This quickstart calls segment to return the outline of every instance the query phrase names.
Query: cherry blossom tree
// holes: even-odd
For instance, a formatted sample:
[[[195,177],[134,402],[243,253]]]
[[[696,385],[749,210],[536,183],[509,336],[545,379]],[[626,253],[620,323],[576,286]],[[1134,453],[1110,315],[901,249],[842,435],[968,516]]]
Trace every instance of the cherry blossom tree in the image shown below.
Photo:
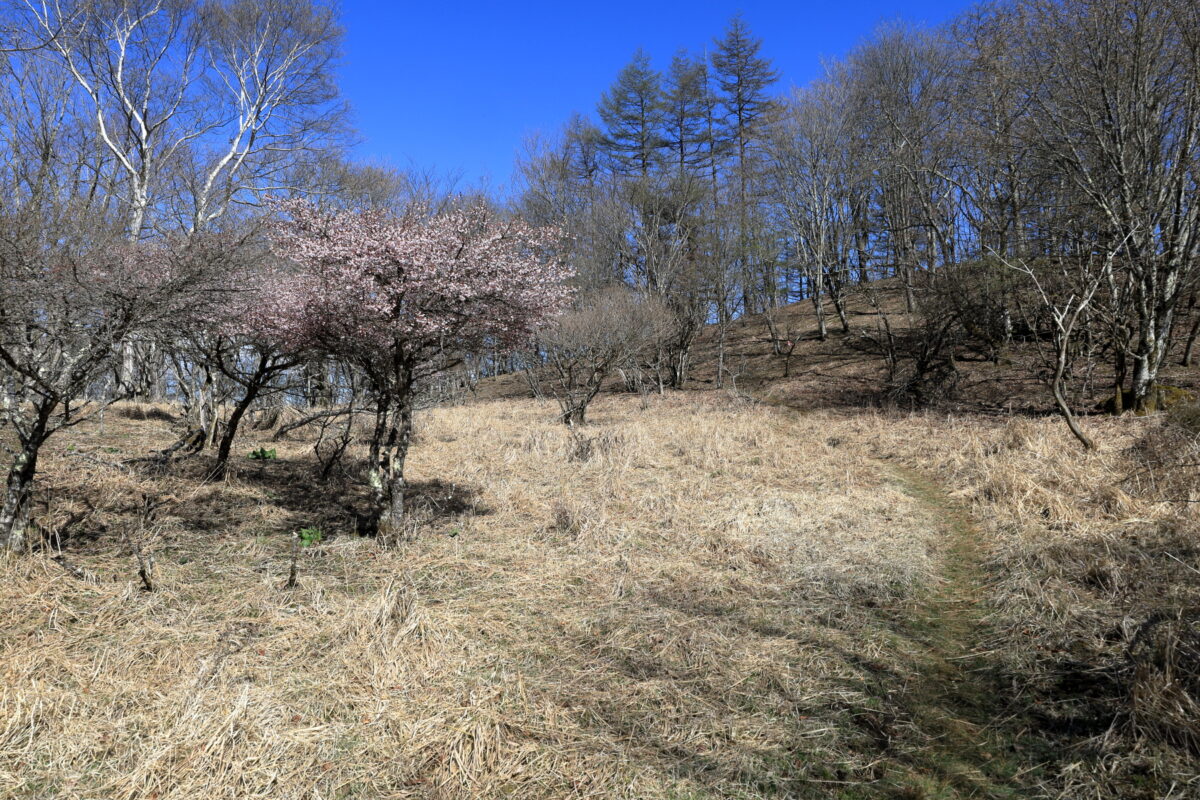
[[[375,397],[377,413],[368,471],[381,538],[389,541],[398,538],[404,514],[404,466],[412,433],[414,389],[420,381],[461,362],[462,354],[482,348],[511,349],[525,343],[535,327],[565,307],[570,298],[569,271],[555,255],[562,234],[553,229],[535,229],[518,220],[506,218],[480,202],[434,212],[415,204],[398,215],[379,210],[324,212],[304,202],[280,203],[283,218],[275,231],[275,251],[296,265],[297,275],[277,286],[273,315],[287,345],[294,350],[312,348],[344,359],[363,372]]]

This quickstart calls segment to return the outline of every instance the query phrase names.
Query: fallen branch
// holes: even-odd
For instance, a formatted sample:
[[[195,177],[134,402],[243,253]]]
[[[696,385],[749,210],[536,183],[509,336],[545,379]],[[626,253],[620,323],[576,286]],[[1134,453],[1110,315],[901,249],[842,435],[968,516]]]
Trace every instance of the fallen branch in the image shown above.
[[[347,408],[343,409],[333,409],[315,413],[296,421],[280,427],[272,436],[272,441],[279,441],[290,432],[322,419],[357,413],[366,413],[371,409],[362,409]]]
[[[290,590],[295,588],[297,584],[298,568],[298,562],[302,544],[299,533],[293,533],[293,538],[291,547],[289,576],[285,584],[285,588]]]
[[[67,558],[61,554],[53,556],[51,560],[58,564],[70,575],[76,579],[86,583],[97,583],[100,581],[99,577],[87,570],[67,560]]]

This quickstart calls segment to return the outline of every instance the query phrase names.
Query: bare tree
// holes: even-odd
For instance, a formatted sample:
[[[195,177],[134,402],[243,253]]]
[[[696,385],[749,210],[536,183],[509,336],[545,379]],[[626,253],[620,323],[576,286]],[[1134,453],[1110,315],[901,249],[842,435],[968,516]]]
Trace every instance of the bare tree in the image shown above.
[[[205,295],[206,272],[203,263],[192,262],[186,248],[175,251],[164,245],[137,245],[115,241],[97,241],[92,230],[85,242],[60,236],[47,243],[46,228],[37,220],[34,228],[9,220],[0,239],[0,351],[0,431],[9,431],[15,441],[0,440],[0,447],[10,459],[3,504],[0,508],[0,548],[17,549],[25,546],[29,503],[41,447],[54,432],[77,423],[115,397],[95,391],[99,382],[120,360],[120,344],[129,337],[166,323],[193,309]]]
[[[1131,329],[1127,347],[1118,342],[1122,363],[1127,350],[1132,360],[1129,388],[1134,409],[1143,412],[1156,410],[1155,386],[1172,336],[1178,305],[1195,272],[1200,250],[1200,204],[1196,200],[1196,187],[1200,181],[1200,21],[1190,0],[1102,0],[1031,0],[1022,46],[1038,143],[1074,192],[1081,211],[1093,219],[1097,235],[1112,243],[1121,242],[1119,279],[1108,292],[1114,317]],[[1124,386],[1116,387],[1116,405],[1120,409]]]
[[[1113,264],[1119,253],[1119,248],[1100,253],[1092,252],[1077,252],[1053,262],[1033,265],[1027,262],[1009,263],[1010,267],[1024,274],[1035,288],[1041,303],[1040,308],[1050,322],[1053,346],[1050,375],[1048,382],[1056,407],[1077,440],[1088,450],[1096,449],[1093,440],[1083,432],[1068,400],[1066,386],[1074,355],[1074,339],[1096,296],[1113,278]]]
[[[844,331],[848,331],[849,323],[845,307],[845,294],[853,245],[852,235],[853,189],[859,181],[854,155],[855,120],[848,86],[835,75],[793,95],[778,123],[772,129],[769,142],[772,159],[772,190],[792,233],[795,255],[806,284],[803,288],[813,303],[820,339],[827,339],[825,297],[831,298]]]
[[[56,0],[47,4],[24,0],[30,25],[51,37],[47,48],[81,89],[99,139],[115,159],[128,236],[138,240],[153,208],[190,207],[185,229],[198,231],[214,223],[241,194],[276,189],[288,157],[325,146],[341,121],[331,69],[341,35],[330,9],[314,3],[277,0],[200,3],[195,0]],[[168,196],[175,189],[183,196]]]
[[[559,405],[561,421],[570,426],[585,424],[588,407],[613,372],[625,362],[654,352],[671,329],[671,314],[658,300],[650,296],[640,295],[623,286],[611,286],[580,297],[574,310],[566,312],[539,331],[537,339],[537,353],[530,358],[530,363],[539,363],[543,358],[548,367],[550,388]]]

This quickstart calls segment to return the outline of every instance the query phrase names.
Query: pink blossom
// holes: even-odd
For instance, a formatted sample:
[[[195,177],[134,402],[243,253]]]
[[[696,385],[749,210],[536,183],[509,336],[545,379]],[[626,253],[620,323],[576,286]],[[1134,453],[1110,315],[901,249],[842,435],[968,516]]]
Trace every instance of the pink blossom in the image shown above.
[[[553,254],[561,235],[555,230],[533,228],[518,220],[505,219],[481,204],[429,214],[418,208],[400,216],[378,211],[344,211],[328,214],[303,201],[278,204],[285,216],[276,227],[273,238],[275,251],[295,266],[295,273],[275,272],[266,312],[291,348],[316,348],[345,356],[365,365],[386,365],[401,359],[418,364],[448,350],[465,350],[485,344],[506,347],[522,344],[538,324],[564,307],[570,297],[569,271]]]

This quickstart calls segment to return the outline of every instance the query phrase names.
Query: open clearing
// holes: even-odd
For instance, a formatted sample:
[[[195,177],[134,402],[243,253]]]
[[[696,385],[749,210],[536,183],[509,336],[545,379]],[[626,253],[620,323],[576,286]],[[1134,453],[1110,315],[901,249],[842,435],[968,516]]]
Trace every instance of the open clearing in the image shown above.
[[[1046,583],[1021,538],[1037,531],[1007,524],[1043,503],[1032,517],[1058,532],[1038,546],[1061,546],[1065,536],[1099,535],[1087,505],[1060,502],[1108,465],[1104,451],[1061,471],[1054,486],[1036,472],[1039,458],[1067,441],[1055,420],[956,425],[951,418],[787,411],[733,401],[723,394],[690,393],[648,398],[605,397],[580,441],[554,420],[552,405],[512,400],[425,411],[410,464],[422,524],[415,540],[391,551],[353,533],[351,485],[340,503],[320,504],[309,440],[274,443],[249,430],[240,447],[278,446],[278,461],[247,462],[229,482],[209,485],[184,470],[167,477],[121,472],[103,464],[172,440],[170,425],[155,414],[110,414],[104,434],[86,425],[60,441],[46,465],[48,485],[133,502],[143,491],[174,494],[155,540],[158,591],[143,593],[116,514],[95,518],[111,535],[72,542],[67,569],[47,556],[11,558],[3,564],[0,659],[0,794],[7,797],[151,798],[608,797],[1028,797],[1044,778],[1061,782],[1061,764],[1048,763],[1046,740],[1026,732],[1023,712],[1003,709],[997,680],[1012,661],[1033,658],[1049,619],[1037,610],[1070,588]],[[300,557],[298,589],[285,591],[292,530],[320,525],[328,537]],[[1030,652],[987,655],[1005,647],[1019,616]],[[1094,501],[1120,517],[1133,500],[1106,495]],[[1020,576],[1003,566],[1014,558],[1028,563]]]

